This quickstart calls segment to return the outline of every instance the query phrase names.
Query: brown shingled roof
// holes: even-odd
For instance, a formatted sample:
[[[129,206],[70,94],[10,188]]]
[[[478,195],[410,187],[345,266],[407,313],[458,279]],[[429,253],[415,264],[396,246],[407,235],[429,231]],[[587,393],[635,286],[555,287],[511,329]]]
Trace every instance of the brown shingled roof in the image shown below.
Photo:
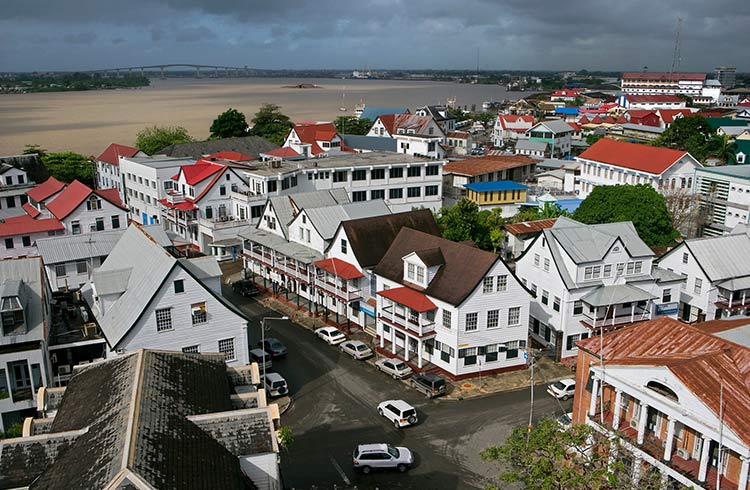
[[[413,253],[437,248],[444,258],[444,262],[423,293],[453,305],[460,305],[477,286],[489,270],[499,259],[498,255],[408,228],[403,228],[395,239],[385,255],[374,270],[375,273],[398,283],[403,283],[403,257]]]
[[[450,162],[443,166],[443,173],[446,174],[450,173],[471,176],[481,175],[502,170],[515,168],[538,163],[538,160],[522,155],[516,155],[512,156],[490,156]]]

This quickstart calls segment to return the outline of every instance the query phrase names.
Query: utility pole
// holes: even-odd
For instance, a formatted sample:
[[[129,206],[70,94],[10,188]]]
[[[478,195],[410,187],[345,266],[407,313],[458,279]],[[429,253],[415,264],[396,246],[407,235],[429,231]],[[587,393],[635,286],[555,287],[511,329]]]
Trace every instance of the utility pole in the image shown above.
[[[534,404],[534,367],[535,359],[532,353],[530,361],[531,374],[530,391],[530,405],[529,420],[527,430],[527,440],[526,442],[528,447],[530,436],[532,429],[533,412]]]

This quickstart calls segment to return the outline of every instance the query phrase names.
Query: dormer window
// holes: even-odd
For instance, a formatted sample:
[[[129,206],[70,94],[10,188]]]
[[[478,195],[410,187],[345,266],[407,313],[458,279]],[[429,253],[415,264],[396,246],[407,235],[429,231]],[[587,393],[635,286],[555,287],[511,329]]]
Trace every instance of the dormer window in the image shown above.
[[[91,211],[101,209],[101,200],[97,198],[98,197],[92,195],[87,201],[87,210]]]

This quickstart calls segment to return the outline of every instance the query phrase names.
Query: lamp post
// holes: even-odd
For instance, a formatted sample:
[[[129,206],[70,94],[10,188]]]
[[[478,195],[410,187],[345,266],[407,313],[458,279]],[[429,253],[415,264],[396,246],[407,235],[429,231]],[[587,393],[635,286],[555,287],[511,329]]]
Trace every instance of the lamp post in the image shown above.
[[[280,317],[263,317],[260,323],[261,327],[261,346],[264,353],[263,356],[263,362],[262,366],[263,370],[263,378],[265,383],[266,371],[266,356],[269,355],[265,350],[265,332],[266,328],[265,324],[266,320],[289,320],[289,316],[284,316]]]

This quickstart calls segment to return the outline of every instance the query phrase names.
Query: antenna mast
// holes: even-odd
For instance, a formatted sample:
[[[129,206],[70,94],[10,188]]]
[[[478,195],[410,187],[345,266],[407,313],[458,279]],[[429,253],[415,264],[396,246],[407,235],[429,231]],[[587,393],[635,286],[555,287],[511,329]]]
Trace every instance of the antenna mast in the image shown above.
[[[670,71],[670,75],[674,74],[675,69],[680,69],[681,59],[681,35],[682,25],[683,19],[679,16],[677,20],[677,25],[675,39],[675,43],[674,47],[672,63]]]

